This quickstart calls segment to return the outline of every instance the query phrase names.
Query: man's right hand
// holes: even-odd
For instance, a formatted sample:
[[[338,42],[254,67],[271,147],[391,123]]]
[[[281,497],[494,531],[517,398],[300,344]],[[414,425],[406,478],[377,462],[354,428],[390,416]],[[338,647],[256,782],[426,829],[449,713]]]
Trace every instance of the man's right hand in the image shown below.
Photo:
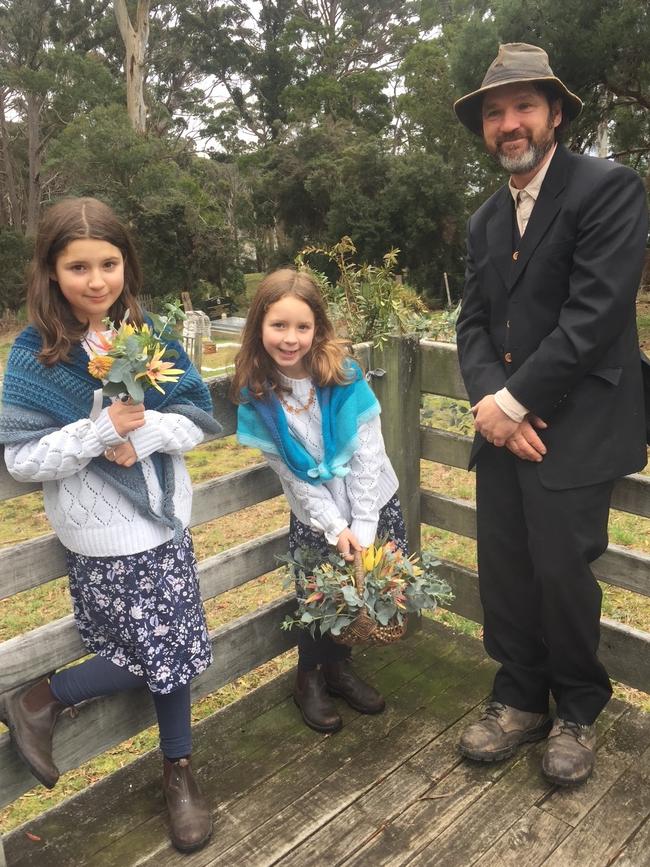
[[[521,422],[517,430],[506,442],[506,447],[520,459],[536,462],[541,462],[547,450],[535,429],[541,430],[547,428],[547,424],[542,419],[530,413],[529,416]]]

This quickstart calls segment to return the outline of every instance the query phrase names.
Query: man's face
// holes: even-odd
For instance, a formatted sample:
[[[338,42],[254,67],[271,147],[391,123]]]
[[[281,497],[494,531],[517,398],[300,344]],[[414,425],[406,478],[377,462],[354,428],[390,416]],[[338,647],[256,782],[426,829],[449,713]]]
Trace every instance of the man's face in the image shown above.
[[[482,106],[483,136],[487,150],[494,156],[505,170],[514,175],[526,175],[535,171],[555,142],[555,129],[562,121],[561,100],[550,105],[545,95],[530,85],[513,84],[496,88],[485,95]]]

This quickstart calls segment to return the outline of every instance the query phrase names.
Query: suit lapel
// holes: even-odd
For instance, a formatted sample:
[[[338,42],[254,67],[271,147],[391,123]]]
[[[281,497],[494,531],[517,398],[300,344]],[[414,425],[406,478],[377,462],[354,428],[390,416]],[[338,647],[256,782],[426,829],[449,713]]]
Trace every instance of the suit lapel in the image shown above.
[[[486,228],[487,250],[505,286],[508,284],[512,261],[512,247],[514,211],[512,197],[507,186],[501,190],[501,194],[494,213],[488,221]]]
[[[512,262],[506,282],[508,291],[512,291],[531,256],[545,235],[562,205],[562,194],[565,188],[569,154],[561,145],[559,145],[549,167],[523,237],[519,246],[518,256],[517,260]]]

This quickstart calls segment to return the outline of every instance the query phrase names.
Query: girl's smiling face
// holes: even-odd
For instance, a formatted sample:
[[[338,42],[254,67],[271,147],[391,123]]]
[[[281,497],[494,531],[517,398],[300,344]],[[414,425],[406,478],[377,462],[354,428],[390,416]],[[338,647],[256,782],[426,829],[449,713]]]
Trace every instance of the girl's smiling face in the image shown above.
[[[103,320],[107,315],[109,310],[122,293],[124,286],[124,258],[119,248],[106,241],[89,238],[72,240],[58,255],[51,276],[58,284],[61,292],[68,302],[75,317],[81,322],[87,322],[90,330],[104,330]]]
[[[315,333],[315,320],[313,311],[307,303],[296,297],[288,295],[269,306],[262,323],[262,341],[264,348],[279,371],[288,377],[296,379],[305,377],[309,374],[304,361],[312,346]]]

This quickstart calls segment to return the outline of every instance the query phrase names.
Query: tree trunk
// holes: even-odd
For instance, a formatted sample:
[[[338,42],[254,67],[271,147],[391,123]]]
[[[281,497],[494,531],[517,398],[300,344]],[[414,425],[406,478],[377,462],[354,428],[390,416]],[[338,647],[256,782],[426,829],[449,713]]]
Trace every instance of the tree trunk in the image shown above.
[[[5,103],[6,91],[0,87],[0,138],[2,169],[5,179],[5,186],[6,196],[3,210],[7,216],[7,224],[19,230],[21,229],[22,219],[22,212],[21,205],[17,190],[14,165],[11,157],[9,135],[6,120]]]
[[[132,24],[127,9],[126,0],[115,0],[114,9],[118,25],[125,47],[125,63],[127,98],[127,111],[135,132],[142,133],[146,132],[146,107],[144,97],[145,59],[149,35],[149,12],[151,0],[138,0],[137,7],[135,29]]]
[[[27,128],[28,150],[28,181],[26,227],[26,235],[35,235],[37,230],[40,210],[41,178],[40,180],[41,160],[40,135],[40,115],[43,101],[43,97],[29,91],[26,95],[27,103]]]

